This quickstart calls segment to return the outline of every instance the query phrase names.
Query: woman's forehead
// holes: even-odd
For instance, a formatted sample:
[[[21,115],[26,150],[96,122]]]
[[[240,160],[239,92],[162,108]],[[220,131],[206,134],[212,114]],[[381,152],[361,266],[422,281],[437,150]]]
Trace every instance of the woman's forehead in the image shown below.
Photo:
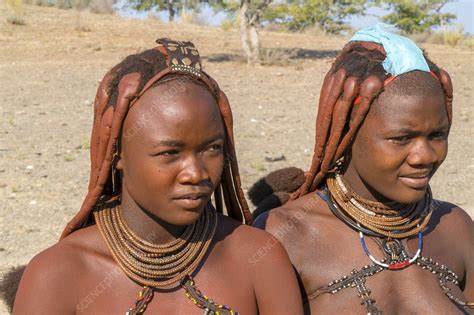
[[[135,134],[142,138],[173,137],[178,137],[186,131],[200,132],[201,134],[212,133],[214,129],[223,129],[220,113],[218,107],[214,98],[208,90],[201,86],[189,83],[186,84],[179,89],[172,86],[173,81],[164,84],[156,86],[147,91],[135,104],[130,110],[124,122],[123,135]]]
[[[436,76],[429,72],[415,70],[398,76],[387,85],[384,88],[384,90],[381,94],[382,98],[384,94],[390,96],[390,97],[395,95],[400,96],[422,96],[426,94],[436,93],[437,92],[443,94],[443,89],[439,80]]]
[[[423,93],[419,95],[385,95],[381,94],[377,100],[372,106],[366,119],[372,126],[378,128],[386,130],[389,129],[410,129],[414,130],[419,129],[423,129],[423,126],[449,125],[443,93],[434,91],[432,93]]]
[[[177,114],[181,111],[193,110],[196,107],[208,104],[210,108],[218,109],[216,101],[210,92],[204,87],[189,81],[184,81],[172,80],[155,86],[146,91],[136,102],[130,110],[128,114],[134,118],[137,117],[153,115],[158,117],[163,116]]]

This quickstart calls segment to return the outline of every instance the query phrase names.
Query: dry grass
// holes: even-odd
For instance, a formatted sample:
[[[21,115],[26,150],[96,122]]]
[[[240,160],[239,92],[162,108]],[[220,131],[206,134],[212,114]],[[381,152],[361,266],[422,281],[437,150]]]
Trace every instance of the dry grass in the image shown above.
[[[26,23],[23,17],[24,12],[23,11],[23,4],[22,0],[6,0],[6,4],[10,11],[7,18],[7,22],[12,25],[26,25]]]
[[[466,41],[469,37],[464,34],[463,26],[459,26],[454,30],[447,30],[443,31],[431,32],[416,33],[409,36],[412,40],[419,44],[427,44],[425,43],[431,44],[446,45],[452,47],[456,47],[461,43]]]
[[[447,31],[443,33],[444,39],[444,43],[449,46],[454,47],[455,47],[464,39],[464,35],[461,32],[457,31]]]
[[[474,37],[468,37],[470,38],[466,38],[463,42],[463,45],[469,49],[472,50],[474,49]]]

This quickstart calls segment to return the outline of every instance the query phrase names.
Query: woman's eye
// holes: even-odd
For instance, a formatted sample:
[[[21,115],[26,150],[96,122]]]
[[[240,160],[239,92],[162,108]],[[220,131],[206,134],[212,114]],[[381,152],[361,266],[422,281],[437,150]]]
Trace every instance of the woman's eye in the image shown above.
[[[155,155],[159,156],[173,156],[178,154],[179,152],[176,150],[166,150],[168,151],[163,151],[158,153],[158,154]]]
[[[216,151],[220,151],[222,149],[222,145],[220,144],[214,144],[216,145],[212,145],[210,148],[211,150]]]
[[[405,135],[406,136],[399,136],[390,138],[390,142],[391,141],[395,143],[405,143],[409,140],[409,136]]]
[[[441,131],[439,132],[435,132],[431,134],[430,134],[429,138],[432,139],[446,139],[447,137],[447,132]]]
[[[214,152],[218,152],[222,151],[223,145],[221,144],[214,144],[207,147],[206,151]]]

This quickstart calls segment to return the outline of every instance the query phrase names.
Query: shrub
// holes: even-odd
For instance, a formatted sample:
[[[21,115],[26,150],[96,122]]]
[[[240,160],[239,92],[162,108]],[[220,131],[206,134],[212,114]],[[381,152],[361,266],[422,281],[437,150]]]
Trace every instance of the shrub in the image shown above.
[[[448,45],[452,47],[458,46],[456,45],[461,42],[461,41],[464,37],[463,34],[457,31],[448,31],[444,32],[444,43]]]
[[[22,0],[7,0],[6,3],[9,8],[12,11],[13,15],[7,18],[7,22],[14,25],[24,25],[26,24],[24,20],[22,19],[23,13],[23,5]]]
[[[474,50],[474,37],[470,37],[468,38],[467,38],[463,41],[463,45],[468,48],[472,50]]]
[[[233,19],[227,18],[222,22],[221,27],[224,31],[229,31],[235,27],[234,23],[235,23]]]
[[[11,17],[7,18],[7,22],[13,25],[26,25],[25,21],[21,18],[16,16]]]

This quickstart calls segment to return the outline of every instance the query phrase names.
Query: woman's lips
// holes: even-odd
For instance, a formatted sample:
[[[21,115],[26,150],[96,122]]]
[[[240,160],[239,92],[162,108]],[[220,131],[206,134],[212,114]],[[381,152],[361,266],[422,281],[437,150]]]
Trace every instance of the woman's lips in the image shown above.
[[[430,178],[427,174],[426,176],[415,177],[401,176],[399,177],[400,181],[406,185],[407,186],[414,189],[421,189],[426,188],[429,182]]]
[[[187,209],[195,209],[204,206],[207,201],[208,201],[209,197],[208,195],[200,195],[198,196],[190,196],[182,197],[174,199],[175,202],[181,207]]]

